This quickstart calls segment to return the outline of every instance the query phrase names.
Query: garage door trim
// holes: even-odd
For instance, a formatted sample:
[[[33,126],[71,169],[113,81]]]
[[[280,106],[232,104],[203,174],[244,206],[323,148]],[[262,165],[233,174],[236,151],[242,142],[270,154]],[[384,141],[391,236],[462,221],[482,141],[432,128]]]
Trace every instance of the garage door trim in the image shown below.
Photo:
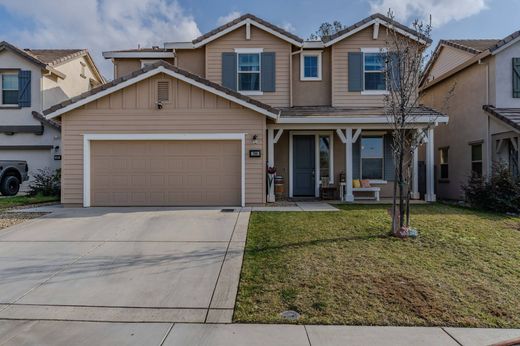
[[[208,140],[241,140],[241,206],[245,207],[245,133],[187,133],[185,134],[83,134],[83,207],[90,207],[91,203],[91,161],[90,142],[97,140],[129,141],[127,140],[146,141],[155,140],[160,141],[169,140],[173,141],[180,140],[191,140],[195,141]]]

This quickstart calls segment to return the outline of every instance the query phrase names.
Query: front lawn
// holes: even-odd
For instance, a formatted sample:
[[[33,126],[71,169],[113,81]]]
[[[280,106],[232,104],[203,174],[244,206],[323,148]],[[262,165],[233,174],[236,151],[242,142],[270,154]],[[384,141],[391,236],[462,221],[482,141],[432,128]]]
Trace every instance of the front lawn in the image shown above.
[[[49,196],[37,195],[35,196],[20,195],[16,196],[0,196],[0,210],[5,209],[22,206],[38,204],[51,202],[55,202],[59,201],[59,197],[55,196]]]
[[[8,209],[25,206],[29,206],[59,201],[59,197],[38,195],[34,196],[0,196],[0,230],[41,216],[47,213],[24,212],[8,211]]]
[[[447,205],[412,205],[412,225],[419,229],[419,239],[401,240],[387,236],[390,220],[386,210],[389,206],[375,205],[345,205],[340,212],[254,212],[251,217],[234,318],[236,322],[288,323],[279,316],[283,310],[296,310],[301,314],[300,323],[322,324],[499,327],[520,328],[520,219],[475,211]]]

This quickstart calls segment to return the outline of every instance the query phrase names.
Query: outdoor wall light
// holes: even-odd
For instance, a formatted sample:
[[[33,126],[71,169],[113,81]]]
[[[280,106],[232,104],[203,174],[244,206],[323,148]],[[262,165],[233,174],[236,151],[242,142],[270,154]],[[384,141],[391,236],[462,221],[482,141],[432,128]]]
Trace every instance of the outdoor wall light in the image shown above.
[[[255,133],[255,135],[253,135],[252,139],[252,143],[256,145],[257,143],[258,145],[258,137]]]

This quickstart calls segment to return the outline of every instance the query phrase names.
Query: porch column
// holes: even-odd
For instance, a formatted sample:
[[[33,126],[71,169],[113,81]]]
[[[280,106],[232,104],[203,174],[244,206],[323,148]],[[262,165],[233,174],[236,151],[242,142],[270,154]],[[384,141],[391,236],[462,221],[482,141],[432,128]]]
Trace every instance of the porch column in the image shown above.
[[[345,173],[346,171],[345,178],[345,194],[344,199],[348,202],[353,202],[354,200],[352,182],[353,178],[352,161],[352,149],[353,139],[352,128],[346,128],[345,155]]]
[[[419,163],[418,152],[419,150],[418,145],[414,148],[413,154],[412,179],[412,185],[411,198],[414,199],[419,199],[420,197],[419,189],[418,176],[418,161]]]
[[[267,163],[268,167],[274,167],[275,158],[274,153],[274,129],[272,128],[268,128],[267,133],[268,148],[267,149]],[[274,184],[274,180],[271,185],[269,187],[267,199],[268,202],[275,202]]]
[[[426,193],[425,200],[428,202],[436,202],[436,196],[434,192],[435,179],[434,174],[434,162],[435,164],[434,155],[434,128],[429,128],[427,132],[426,155]]]

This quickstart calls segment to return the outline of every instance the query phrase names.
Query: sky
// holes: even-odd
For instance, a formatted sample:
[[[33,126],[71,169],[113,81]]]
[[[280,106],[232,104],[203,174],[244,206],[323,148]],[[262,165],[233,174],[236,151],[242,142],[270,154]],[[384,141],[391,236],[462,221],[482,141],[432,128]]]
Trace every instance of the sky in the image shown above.
[[[348,26],[376,12],[385,13],[391,8],[399,21],[408,25],[415,19],[428,21],[431,15],[433,27],[432,35],[434,48],[440,38],[502,38],[520,29],[520,0],[322,0],[318,2],[307,0],[298,1],[286,0],[220,0],[216,1],[190,0],[0,0],[0,41],[5,40],[21,48],[87,48],[105,77],[112,79],[112,63],[101,56],[102,51],[161,45],[167,41],[187,41],[245,13],[252,13],[305,39],[324,22],[338,20]]]

